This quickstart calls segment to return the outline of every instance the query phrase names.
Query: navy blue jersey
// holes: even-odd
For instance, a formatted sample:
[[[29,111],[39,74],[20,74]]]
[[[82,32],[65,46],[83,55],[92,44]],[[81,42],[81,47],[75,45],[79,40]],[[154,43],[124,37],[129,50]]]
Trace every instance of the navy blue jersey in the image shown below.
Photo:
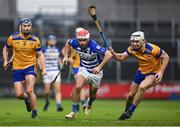
[[[58,71],[59,69],[58,70],[59,62],[60,50],[58,48],[54,47],[46,46],[48,47],[43,48],[43,50],[42,50],[44,54],[45,58],[45,62],[46,70],[49,71]]]
[[[72,46],[79,55],[80,57],[80,66],[83,67],[84,67],[88,70],[86,71],[92,72],[92,69],[97,66],[101,63],[103,58],[106,51],[106,49],[97,44],[94,40],[89,40],[88,45],[86,49],[82,49],[80,46],[77,38],[75,38],[68,41],[68,42],[70,46]]]

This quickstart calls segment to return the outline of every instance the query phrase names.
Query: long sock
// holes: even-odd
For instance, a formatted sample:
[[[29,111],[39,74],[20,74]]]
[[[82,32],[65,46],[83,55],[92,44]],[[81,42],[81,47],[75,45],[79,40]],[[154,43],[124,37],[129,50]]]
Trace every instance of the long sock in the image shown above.
[[[24,102],[28,102],[29,101],[29,97],[27,95],[24,100],[26,101]]]
[[[32,114],[33,116],[37,116],[37,110],[35,108],[33,111],[32,109]]]
[[[133,113],[135,111],[136,107],[134,104],[131,104],[130,108],[128,109]]]
[[[48,103],[49,103],[49,94],[45,94],[45,102]]]
[[[85,100],[81,100],[81,103],[83,107],[87,104],[86,103]]]
[[[79,111],[79,104],[77,104],[77,111]]]
[[[88,101],[88,105],[91,106],[93,102],[93,100],[89,99]]]
[[[126,102],[125,113],[128,109],[129,110],[130,107],[133,101],[134,97],[128,97],[128,98]]]
[[[76,112],[75,113],[77,112],[78,104],[77,103],[73,103],[72,106],[72,112]]]
[[[45,102],[48,103],[49,103],[49,97],[45,97]]]
[[[56,107],[59,108],[61,107],[61,102],[56,102]]]

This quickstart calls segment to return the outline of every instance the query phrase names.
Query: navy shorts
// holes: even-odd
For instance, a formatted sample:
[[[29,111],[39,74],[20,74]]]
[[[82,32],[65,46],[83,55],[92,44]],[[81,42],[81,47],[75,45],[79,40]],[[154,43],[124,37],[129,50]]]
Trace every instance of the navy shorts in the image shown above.
[[[28,75],[35,75],[33,76],[37,77],[37,74],[35,70],[35,66],[33,65],[25,69],[17,70],[13,70],[13,82],[16,82],[25,80],[25,76]]]
[[[73,69],[73,73],[74,75],[78,73],[79,68],[71,68]]]
[[[137,70],[135,75],[133,79],[133,83],[134,82],[139,85],[145,78],[146,76],[151,75],[155,75],[157,73],[154,73],[142,74],[141,71]]]

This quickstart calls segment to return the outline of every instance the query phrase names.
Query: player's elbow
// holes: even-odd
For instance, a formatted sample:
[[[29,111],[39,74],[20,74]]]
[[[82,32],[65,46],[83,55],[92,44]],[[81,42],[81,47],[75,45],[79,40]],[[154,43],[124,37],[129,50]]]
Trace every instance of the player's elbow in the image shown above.
[[[109,58],[110,59],[111,59],[113,55],[112,54],[108,49],[106,52],[106,54]]]
[[[163,55],[163,59],[165,59],[168,63],[169,59],[169,56],[164,50]]]
[[[120,57],[118,60],[121,62],[124,62],[124,59]]]
[[[166,52],[166,58],[169,62],[169,56]]]
[[[122,57],[118,57],[117,60],[120,62],[124,62],[126,60]]]
[[[34,92],[32,88],[30,87],[29,86],[26,90],[27,94],[30,95]]]
[[[45,58],[43,53],[42,52],[38,54],[38,57],[39,61],[45,61]]]
[[[7,47],[5,45],[3,48],[3,52],[8,52],[9,51]]]

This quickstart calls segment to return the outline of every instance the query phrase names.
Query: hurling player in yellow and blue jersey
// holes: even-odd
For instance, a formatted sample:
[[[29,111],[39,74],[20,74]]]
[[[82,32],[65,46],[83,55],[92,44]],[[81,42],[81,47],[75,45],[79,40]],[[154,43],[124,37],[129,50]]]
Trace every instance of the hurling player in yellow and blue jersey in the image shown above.
[[[36,118],[37,116],[37,101],[36,96],[34,92],[34,88],[36,77],[36,72],[37,58],[39,59],[42,70],[42,75],[46,74],[45,61],[44,56],[41,50],[41,44],[37,36],[32,35],[32,24],[31,19],[27,18],[22,18],[19,22],[19,32],[17,32],[11,35],[8,39],[3,49],[3,58],[4,62],[3,66],[6,70],[7,69],[8,63],[8,59],[9,49],[13,49],[13,80],[15,91],[16,97],[25,101],[26,107],[28,112],[32,112],[32,118]]]
[[[127,50],[123,53],[117,53],[111,48],[110,50],[116,60],[122,62],[129,58],[129,56],[134,56],[137,58],[139,66],[138,70],[137,70],[130,88],[130,90],[127,98],[125,112],[117,119],[121,120],[130,119],[135,109],[138,105],[142,99],[145,92],[148,88],[152,87],[161,82],[166,68],[169,60],[169,57],[167,53],[159,47],[153,44],[146,42],[144,35],[144,32],[140,31],[139,31],[132,33],[130,40],[130,45]]]

